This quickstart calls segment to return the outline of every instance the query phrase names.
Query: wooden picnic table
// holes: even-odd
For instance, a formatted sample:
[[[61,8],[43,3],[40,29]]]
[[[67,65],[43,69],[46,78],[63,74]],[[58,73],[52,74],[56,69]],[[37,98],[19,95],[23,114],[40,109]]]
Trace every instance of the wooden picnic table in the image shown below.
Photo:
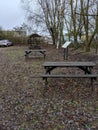
[[[37,53],[37,52],[41,53],[44,57],[45,60],[46,54],[46,50],[44,49],[28,49],[26,50],[25,51],[25,57],[26,57],[30,56],[28,55],[32,53]]]
[[[92,89],[93,91],[93,80],[97,79],[95,78],[98,77],[98,74],[93,74],[92,71],[94,67],[96,64],[94,62],[84,61],[74,61],[70,62],[62,61],[64,62],[60,61],[55,61],[57,62],[45,62],[44,61],[43,66],[45,69],[45,74],[42,75],[43,79],[45,79],[45,84],[47,89],[47,85],[48,81],[47,83],[47,78],[89,78],[91,79],[91,83]],[[51,71],[52,71],[56,68],[58,67],[60,68],[65,67],[69,67],[80,68],[78,69],[83,70],[84,73],[78,74],[65,74],[67,73],[63,74],[52,74]]]

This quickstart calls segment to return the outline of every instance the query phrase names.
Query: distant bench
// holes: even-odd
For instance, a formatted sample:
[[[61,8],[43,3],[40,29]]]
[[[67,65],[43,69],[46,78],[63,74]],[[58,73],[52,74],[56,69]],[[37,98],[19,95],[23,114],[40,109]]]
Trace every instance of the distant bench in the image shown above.
[[[43,79],[44,81],[45,79],[45,86],[47,90],[47,87],[48,83],[47,79],[50,78],[90,78],[91,80],[91,84],[92,90],[93,92],[93,81],[96,80],[97,76],[98,78],[98,74],[92,74],[92,70],[95,65],[95,63],[93,62],[68,62],[64,61],[66,62],[45,62],[43,65],[46,71],[46,73],[42,75],[41,75]],[[76,74],[51,74],[51,71],[55,69],[56,68],[58,67],[62,68],[60,67],[77,67],[85,72],[86,73]]]
[[[44,56],[44,60],[46,56],[46,50],[44,49],[27,49],[29,50],[25,50],[25,57],[28,57],[30,53],[34,52],[38,52],[42,54]]]

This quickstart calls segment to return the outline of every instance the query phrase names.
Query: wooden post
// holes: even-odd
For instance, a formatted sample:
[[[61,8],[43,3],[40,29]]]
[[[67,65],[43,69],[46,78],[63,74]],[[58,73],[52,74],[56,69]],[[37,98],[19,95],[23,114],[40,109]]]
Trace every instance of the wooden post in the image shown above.
[[[66,48],[64,48],[64,60],[68,60],[68,47]]]
[[[64,48],[64,60],[68,60],[68,47],[71,43],[71,41],[67,41],[63,44],[62,48]]]

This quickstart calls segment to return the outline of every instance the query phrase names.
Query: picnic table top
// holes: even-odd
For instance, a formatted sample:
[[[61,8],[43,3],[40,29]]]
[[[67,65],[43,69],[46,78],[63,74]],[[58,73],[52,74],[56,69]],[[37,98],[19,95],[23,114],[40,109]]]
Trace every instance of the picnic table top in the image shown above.
[[[27,51],[47,51],[44,49],[26,49],[28,50],[24,50]]]
[[[96,65],[95,62],[83,61],[74,61],[70,62],[62,61],[57,61],[55,62],[44,62],[43,65],[45,67],[49,67],[49,66],[53,67],[51,66],[60,67],[69,67],[67,66],[71,67],[84,66],[92,66],[92,67]]]

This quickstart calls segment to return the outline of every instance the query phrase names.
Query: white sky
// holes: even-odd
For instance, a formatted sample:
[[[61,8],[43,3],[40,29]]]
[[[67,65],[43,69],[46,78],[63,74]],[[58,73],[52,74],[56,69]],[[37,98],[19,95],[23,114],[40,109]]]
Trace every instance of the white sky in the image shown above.
[[[24,18],[24,13],[21,7],[21,3],[20,0],[0,0],[0,27],[1,27],[6,30],[10,30],[14,28],[13,27],[19,26],[24,22],[25,16]]]

